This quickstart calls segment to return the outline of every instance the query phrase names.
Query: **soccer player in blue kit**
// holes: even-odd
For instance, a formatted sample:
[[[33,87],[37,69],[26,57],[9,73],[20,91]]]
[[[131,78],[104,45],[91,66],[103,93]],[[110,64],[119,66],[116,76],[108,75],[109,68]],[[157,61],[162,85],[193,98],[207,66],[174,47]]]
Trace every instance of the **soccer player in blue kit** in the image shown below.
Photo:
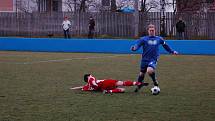
[[[158,59],[160,54],[159,53],[159,45],[162,45],[166,51],[167,51],[172,54],[177,55],[178,53],[178,52],[171,49],[166,43],[163,38],[159,36],[155,36],[155,26],[151,24],[148,27],[148,36],[145,36],[136,41],[136,44],[130,47],[132,51],[137,51],[141,46],[143,50],[141,62],[140,71],[138,78],[138,82],[141,82],[141,84],[144,80],[145,74],[148,73],[151,78],[153,82],[154,86],[158,86],[158,81],[156,78],[156,76],[155,71]],[[138,91],[142,86],[143,85],[139,85],[135,90],[135,92],[139,92]]]

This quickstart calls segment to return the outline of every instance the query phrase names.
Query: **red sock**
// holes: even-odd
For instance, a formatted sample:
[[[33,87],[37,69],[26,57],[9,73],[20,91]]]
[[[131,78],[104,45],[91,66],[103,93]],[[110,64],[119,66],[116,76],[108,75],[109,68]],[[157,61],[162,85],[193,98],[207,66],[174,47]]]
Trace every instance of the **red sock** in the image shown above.
[[[133,86],[134,85],[133,81],[124,81],[123,84],[123,86]]]
[[[124,92],[124,90],[118,89],[114,89],[112,90],[108,90],[109,93],[120,93]]]

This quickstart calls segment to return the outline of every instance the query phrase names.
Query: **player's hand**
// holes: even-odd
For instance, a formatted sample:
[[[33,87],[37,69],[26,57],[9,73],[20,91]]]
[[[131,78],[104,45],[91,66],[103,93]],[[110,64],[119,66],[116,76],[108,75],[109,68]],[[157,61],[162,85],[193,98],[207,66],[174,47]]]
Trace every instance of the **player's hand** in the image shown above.
[[[135,46],[132,46],[131,49],[131,51],[135,51],[136,50]]]
[[[177,51],[173,51],[172,55],[173,54],[174,55],[178,55],[178,52]]]

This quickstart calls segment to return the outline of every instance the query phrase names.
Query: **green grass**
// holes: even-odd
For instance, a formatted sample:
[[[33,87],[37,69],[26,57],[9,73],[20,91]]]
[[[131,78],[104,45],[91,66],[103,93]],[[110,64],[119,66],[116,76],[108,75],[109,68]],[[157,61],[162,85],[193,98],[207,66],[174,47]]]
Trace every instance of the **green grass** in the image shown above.
[[[157,70],[157,75],[160,82],[161,93],[157,96],[151,95],[150,91],[151,85],[143,89],[138,93],[134,93],[134,87],[130,87],[126,88],[126,92],[122,94],[104,95],[102,93],[75,91],[68,89],[71,87],[83,85],[82,77],[84,73],[92,73],[99,79],[110,78],[122,80],[128,80],[126,79],[136,80],[139,70],[139,55],[126,55],[79,53],[42,53],[20,52],[0,52],[0,121],[214,121],[215,117],[215,68],[215,56],[201,56],[181,55],[177,56],[163,55],[160,58]],[[151,83],[150,79],[147,75],[145,81]],[[92,57],[87,59],[87,57]]]

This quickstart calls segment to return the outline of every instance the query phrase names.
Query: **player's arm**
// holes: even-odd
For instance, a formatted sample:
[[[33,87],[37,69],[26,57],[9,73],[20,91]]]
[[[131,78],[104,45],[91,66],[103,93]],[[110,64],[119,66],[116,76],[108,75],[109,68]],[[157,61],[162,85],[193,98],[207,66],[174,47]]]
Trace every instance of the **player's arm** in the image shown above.
[[[71,26],[71,22],[69,20],[69,26]]]
[[[88,82],[85,88],[87,89],[82,88],[83,91],[88,91],[97,90],[99,86],[98,85],[96,82],[96,79],[93,77],[91,77],[88,81]]]
[[[144,43],[144,38],[140,38],[140,39],[136,41],[135,45],[132,45],[131,47],[131,51],[137,51]]]
[[[97,88],[98,84],[96,83],[96,79],[94,77],[90,77],[89,81],[88,79],[88,84],[94,86],[96,86]]]
[[[165,42],[163,38],[161,38],[161,43],[165,50],[172,54],[177,55],[178,53],[178,52],[171,49],[169,45]]]
[[[90,86],[86,85],[82,87],[82,91],[89,91],[89,87]]]
[[[93,91],[93,89],[90,85],[86,85],[82,87],[82,91]]]

